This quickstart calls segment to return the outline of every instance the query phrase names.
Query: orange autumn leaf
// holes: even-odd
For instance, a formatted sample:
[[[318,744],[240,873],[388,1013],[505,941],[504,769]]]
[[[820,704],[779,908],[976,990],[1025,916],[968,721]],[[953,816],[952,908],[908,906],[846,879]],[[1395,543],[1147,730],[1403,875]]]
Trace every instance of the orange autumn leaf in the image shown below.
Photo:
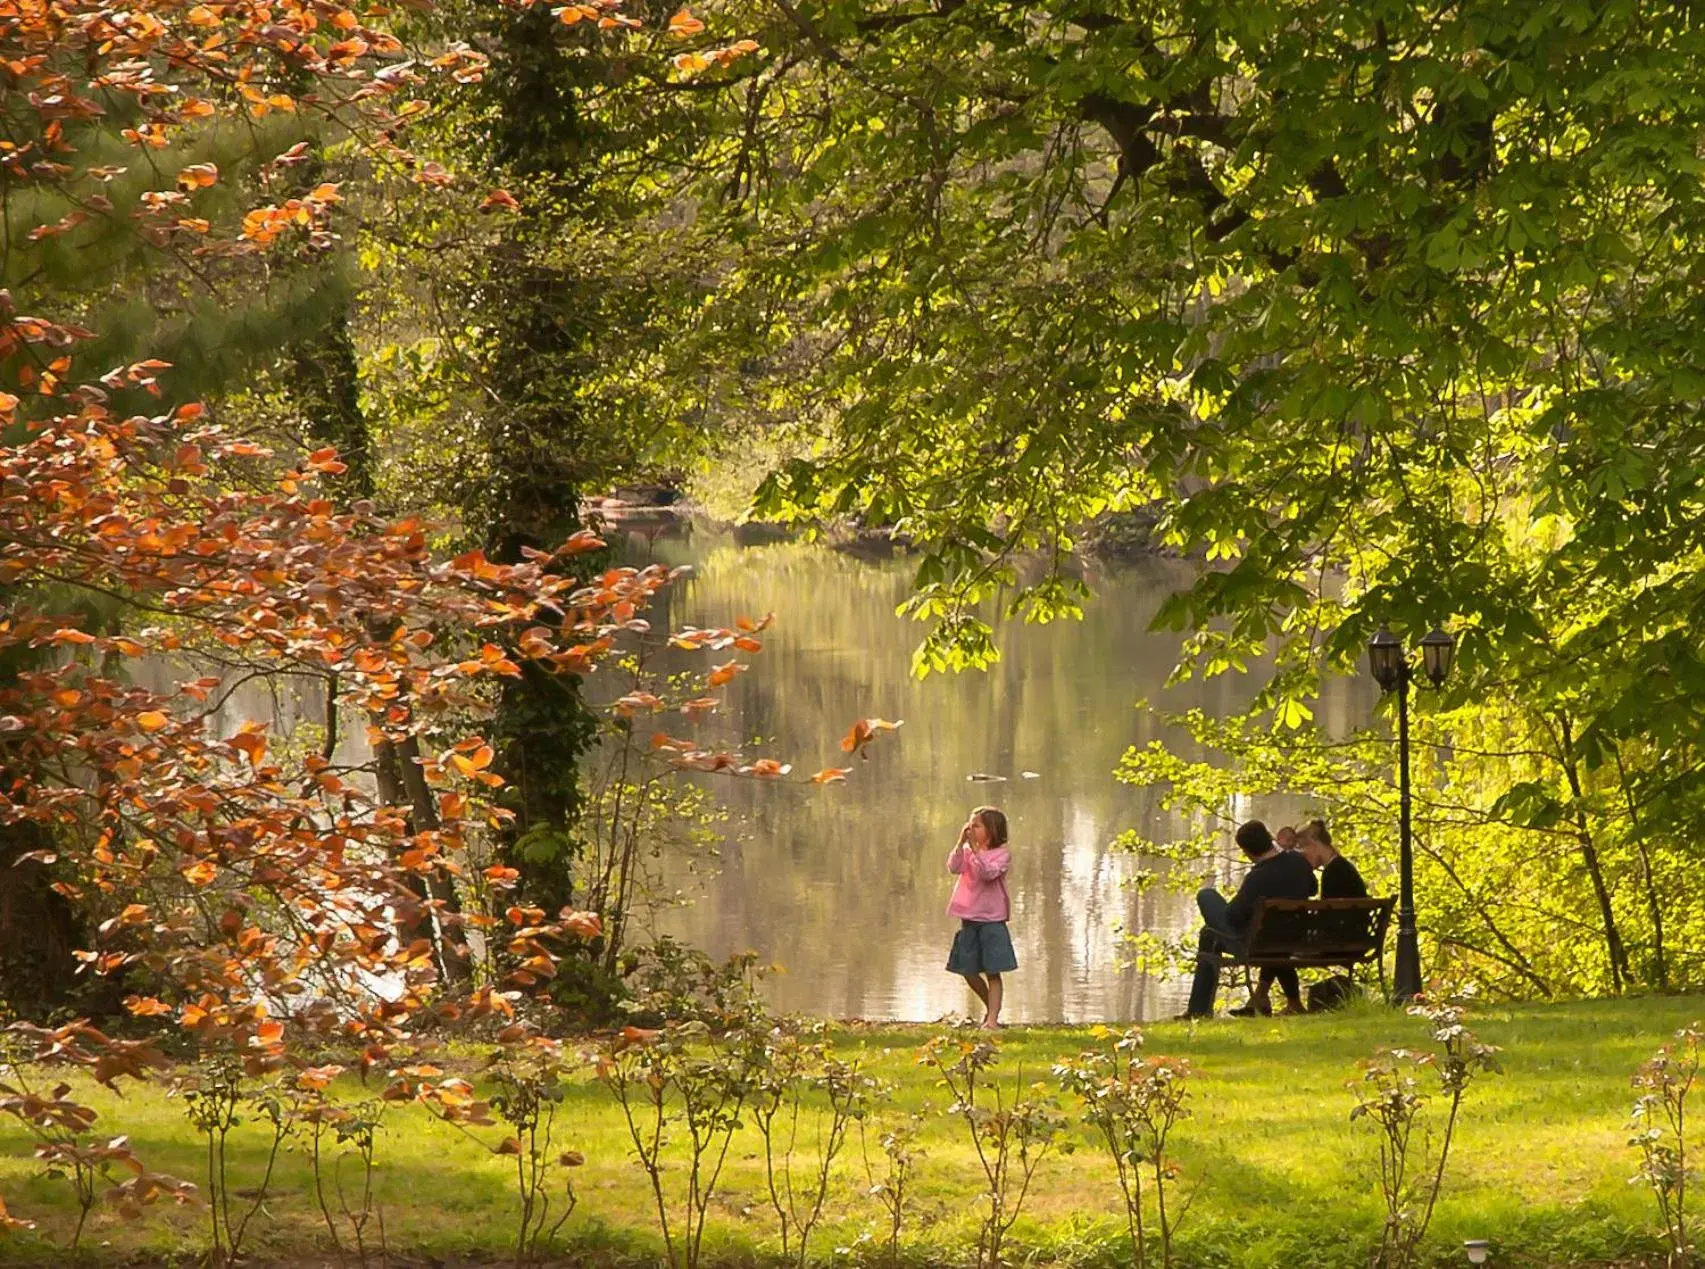
[[[852,768],[825,768],[811,777],[813,783],[821,785],[833,783],[845,782],[851,772]]]
[[[295,1079],[301,1087],[315,1091],[323,1090],[331,1084],[346,1068],[336,1063],[306,1068],[297,1072]]]
[[[733,660],[716,666],[708,676],[708,682],[711,687],[718,687],[723,686],[732,681],[734,677],[748,668],[745,664]]]
[[[341,475],[347,471],[347,465],[339,459],[336,447],[327,446],[311,451],[304,463],[306,469],[331,475]]]
[[[603,931],[601,918],[597,913],[588,911],[565,911],[562,920],[563,927],[567,932],[588,940],[598,937]]]
[[[165,713],[158,711],[145,711],[137,715],[136,722],[141,729],[146,732],[156,732],[165,728],[169,723],[169,718]]]
[[[199,888],[209,885],[217,877],[217,868],[211,861],[199,860],[179,870],[180,874],[191,884]]]
[[[499,188],[491,191],[480,204],[478,210],[483,213],[487,213],[499,210],[514,211],[520,211],[520,203],[505,189]]]
[[[171,1013],[171,1007],[164,1002],[152,996],[131,995],[125,998],[124,1003],[125,1007],[133,1016],[144,1017],[165,1015]]]
[[[704,23],[693,15],[687,7],[683,6],[670,18],[667,28],[670,34],[682,38],[686,38],[703,32],[706,28]]]
[[[268,744],[265,732],[259,724],[249,723],[226,742],[243,753],[252,766],[259,766],[265,756]]]
[[[181,190],[188,191],[210,187],[218,182],[219,174],[217,166],[211,163],[201,163],[187,166],[178,172],[177,183]]]
[[[890,721],[879,718],[858,719],[840,743],[842,750],[848,753],[856,753],[866,757],[865,749],[878,733],[895,731],[903,724],[903,720]]]
[[[452,764],[462,775],[473,778],[491,764],[495,753],[489,745],[481,745],[470,756],[458,753],[450,755]]]

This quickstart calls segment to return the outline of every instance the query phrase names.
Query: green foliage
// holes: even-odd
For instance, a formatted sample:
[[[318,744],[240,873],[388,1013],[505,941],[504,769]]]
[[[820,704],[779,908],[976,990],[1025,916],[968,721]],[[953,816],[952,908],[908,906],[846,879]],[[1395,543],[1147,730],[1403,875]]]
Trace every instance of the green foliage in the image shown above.
[[[1569,723],[1534,717],[1495,697],[1424,712],[1411,719],[1417,888],[1428,964],[1512,996],[1613,991],[1639,982],[1664,988],[1697,984],[1702,967],[1674,952],[1705,936],[1705,894],[1696,871],[1694,842],[1654,835],[1615,766],[1587,773],[1569,745]],[[1292,730],[1260,717],[1217,720],[1195,711],[1163,717],[1184,739],[1130,749],[1120,762],[1120,780],[1162,789],[1162,806],[1184,812],[1195,833],[1159,842],[1131,832],[1123,844],[1155,857],[1162,881],[1187,891],[1203,881],[1202,864],[1224,837],[1232,796],[1286,794],[1307,799],[1331,824],[1335,844],[1354,862],[1375,893],[1393,893],[1397,874],[1395,747],[1389,737],[1363,730],[1337,740],[1313,726]]]
[[[717,287],[679,351],[683,378],[717,366],[722,414],[764,431],[769,452],[791,456],[760,485],[757,511],[812,522],[836,516],[889,526],[920,552],[912,613],[930,624],[914,663],[919,672],[987,665],[997,654],[984,604],[993,597],[1043,620],[1078,604],[1070,553],[1096,516],[1147,507],[1160,544],[1210,564],[1162,613],[1161,625],[1188,632],[1181,674],[1218,674],[1271,665],[1254,707],[1290,730],[1307,724],[1322,675],[1350,670],[1381,622],[1412,637],[1446,623],[1460,640],[1445,710],[1486,709],[1457,730],[1504,735],[1485,774],[1440,799],[1473,802],[1522,859],[1553,849],[1574,861],[1561,970],[1535,971],[1486,929],[1471,944],[1518,981],[1665,987],[1697,978],[1672,924],[1699,913],[1690,878],[1705,793],[1697,720],[1705,669],[1694,633],[1705,611],[1705,564],[1694,531],[1705,506],[1705,371],[1698,344],[1704,36],[1688,5],[1305,0],[1153,6],[823,3],[804,10],[721,0],[704,15],[753,35],[768,56],[698,82],[713,117],[681,235],[703,250],[724,245]],[[1449,879],[1424,893],[1423,910],[1470,902]]]

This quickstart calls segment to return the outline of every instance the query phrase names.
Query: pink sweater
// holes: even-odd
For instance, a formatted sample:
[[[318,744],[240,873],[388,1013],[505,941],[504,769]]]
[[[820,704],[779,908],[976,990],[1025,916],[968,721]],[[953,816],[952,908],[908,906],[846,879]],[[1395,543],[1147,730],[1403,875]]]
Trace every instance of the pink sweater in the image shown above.
[[[951,852],[947,860],[947,869],[958,877],[947,911],[949,915],[980,922],[1006,921],[1009,917],[1009,901],[1003,878],[1010,865],[1010,853],[1005,847],[996,847],[980,852],[974,851],[967,845],[959,845]]]

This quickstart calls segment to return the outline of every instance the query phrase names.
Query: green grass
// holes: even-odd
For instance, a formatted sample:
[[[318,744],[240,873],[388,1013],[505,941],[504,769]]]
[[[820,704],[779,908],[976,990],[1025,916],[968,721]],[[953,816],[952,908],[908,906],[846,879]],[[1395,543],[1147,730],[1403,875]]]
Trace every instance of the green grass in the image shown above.
[[[1367,1264],[1380,1222],[1370,1133],[1348,1119],[1357,1061],[1381,1046],[1424,1042],[1421,1021],[1370,1005],[1337,1016],[1148,1026],[1146,1051],[1186,1056],[1196,1065],[1192,1116],[1179,1131],[1176,1151],[1194,1200],[1180,1237],[1181,1262],[1188,1265],[1347,1268]],[[1489,1237],[1530,1264],[1583,1264],[1635,1259],[1656,1252],[1654,1204],[1644,1188],[1628,1183],[1636,1162],[1626,1144],[1631,1072],[1678,1027],[1705,1014],[1705,1000],[1656,999],[1483,1009],[1471,1021],[1483,1039],[1503,1047],[1505,1071],[1474,1086],[1429,1246],[1440,1264],[1463,1264],[1461,1240]],[[382,1138],[380,1191],[389,1248],[410,1256],[500,1258],[513,1237],[510,1167],[409,1105],[393,1108]],[[914,1264],[960,1263],[974,1242],[982,1177],[959,1124],[938,1114],[946,1099],[914,1057],[932,1027],[857,1027],[834,1033],[842,1051],[865,1050],[869,1069],[900,1085],[870,1127],[871,1153],[882,1117],[931,1111],[905,1253]],[[574,1091],[567,1144],[587,1155],[576,1177],[582,1201],[564,1236],[576,1264],[654,1263],[662,1252],[645,1177],[630,1158],[623,1124],[608,1094],[591,1083]],[[1083,1128],[1074,1151],[1046,1161],[1009,1248],[1010,1257],[1099,1266],[1130,1263],[1109,1160]],[[706,1239],[707,1261],[742,1267],[779,1258],[757,1139],[748,1127],[735,1141]],[[8,1123],[0,1133],[0,1188],[12,1213],[38,1220],[40,1233],[0,1243],[0,1257],[55,1263],[74,1216],[65,1183],[38,1176],[24,1137]],[[178,1104],[154,1089],[133,1090],[121,1100],[98,1090],[88,1093],[103,1132],[126,1132],[150,1167],[199,1182],[203,1157]],[[156,1208],[134,1225],[98,1210],[83,1243],[104,1260],[187,1257],[207,1245],[201,1210]],[[283,1159],[251,1249],[257,1256],[295,1261],[328,1251],[302,1156]],[[885,1234],[854,1139],[845,1159],[831,1220],[816,1242],[821,1261],[845,1247],[853,1257],[877,1261]],[[1088,1028],[1012,1028],[1001,1037],[999,1072],[1008,1078],[1045,1079],[1053,1062],[1090,1044]],[[259,1174],[260,1135],[245,1128],[234,1160],[235,1185],[252,1185]]]

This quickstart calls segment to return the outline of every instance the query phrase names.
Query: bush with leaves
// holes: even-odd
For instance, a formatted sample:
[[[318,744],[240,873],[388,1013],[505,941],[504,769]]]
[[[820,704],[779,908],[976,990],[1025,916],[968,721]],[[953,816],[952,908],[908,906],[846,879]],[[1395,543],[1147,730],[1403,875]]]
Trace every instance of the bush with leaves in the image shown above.
[[[270,1083],[250,1088],[244,1063],[229,1054],[217,1053],[202,1058],[172,1082],[172,1092],[183,1100],[185,1114],[203,1140],[206,1165],[204,1180],[211,1241],[210,1260],[216,1266],[234,1263],[241,1255],[249,1224],[267,1200],[279,1153],[293,1125],[282,1088]],[[270,1136],[263,1171],[250,1185],[238,1187],[231,1175],[227,1149],[231,1132],[256,1115],[267,1123]],[[244,1197],[248,1202],[233,1215],[233,1197]]]
[[[665,937],[638,951],[630,980],[631,996],[622,1005],[637,1021],[605,1040],[597,1057],[596,1076],[613,1095],[622,1114],[635,1158],[647,1176],[669,1263],[676,1269],[698,1269],[707,1216],[733,1139],[758,1085],[773,1024],[757,991],[759,972],[753,954],[737,955],[719,963],[697,949]],[[668,1172],[682,1175],[680,1184],[671,1184]]]
[[[1500,1071],[1496,1047],[1484,1044],[1464,1025],[1461,1002],[1442,996],[1418,999],[1408,1013],[1425,1019],[1438,1050],[1386,1049],[1363,1063],[1361,1079],[1351,1085],[1358,1097],[1350,1119],[1366,1121],[1377,1130],[1379,1143],[1379,1182],[1385,1213],[1377,1264],[1382,1269],[1408,1269],[1419,1262],[1419,1247],[1430,1224],[1442,1188],[1465,1094],[1479,1074]],[[1422,1115],[1431,1096],[1424,1086],[1433,1082],[1446,1105],[1445,1119],[1435,1144]]]
[[[1634,1134],[1628,1143],[1640,1151],[1641,1163],[1636,1179],[1644,1181],[1654,1194],[1663,1223],[1668,1265],[1673,1269],[1695,1264],[1695,1251],[1688,1210],[1689,1186],[1698,1176],[1697,1166],[1690,1161],[1686,1114],[1689,1095],[1699,1079],[1705,1044],[1705,1027],[1697,1022],[1678,1031],[1674,1039],[1640,1067],[1633,1080],[1637,1095],[1632,1115]]]
[[[387,1107],[383,1100],[368,1099],[348,1104],[330,1096],[330,1086],[345,1069],[336,1063],[298,1069],[288,1079],[293,1102],[291,1116],[305,1144],[313,1180],[315,1201],[340,1262],[348,1256],[343,1234],[346,1229],[359,1265],[366,1266],[369,1255],[369,1225],[376,1226],[378,1255],[386,1257],[386,1245],[383,1214],[375,1195],[377,1144]],[[349,1186],[344,1183],[343,1164],[352,1156],[360,1168],[359,1183]],[[335,1158],[327,1158],[328,1147],[336,1150]],[[335,1197],[337,1214],[332,1211]]]
[[[422,1104],[493,1155],[513,1159],[517,1218],[514,1257],[516,1266],[542,1263],[552,1251],[557,1235],[579,1203],[570,1172],[585,1163],[581,1152],[563,1147],[560,1118],[570,1080],[582,1065],[582,1058],[558,1041],[518,1024],[504,1030],[501,1043],[487,1062],[487,1078],[495,1087],[486,1100],[477,1097],[471,1084],[459,1078],[435,1079],[436,1069],[425,1073],[417,1095]],[[500,1122],[508,1129],[495,1144],[473,1130]]]
[[[1125,1208],[1135,1264],[1141,1269],[1148,1264],[1144,1185],[1145,1175],[1151,1178],[1161,1263],[1171,1269],[1173,1239],[1184,1211],[1176,1207],[1169,1210],[1166,1196],[1178,1177],[1178,1166],[1168,1154],[1168,1143],[1175,1125],[1188,1115],[1190,1065],[1183,1059],[1139,1056],[1143,1037],[1135,1027],[1118,1034],[1105,1027],[1095,1027],[1094,1034],[1106,1043],[1103,1048],[1087,1050],[1053,1068],[1063,1087],[1082,1101],[1084,1121],[1095,1127],[1112,1155]]]
[[[998,1060],[998,1046],[988,1038],[964,1039],[949,1033],[933,1037],[922,1049],[918,1062],[934,1070],[953,1100],[943,1113],[961,1120],[967,1130],[987,1186],[982,1198],[987,1207],[978,1234],[977,1265],[999,1266],[1005,1238],[1019,1216],[1038,1167],[1055,1147],[1070,1152],[1072,1143],[1061,1138],[1067,1122],[1045,1084],[1025,1085],[1022,1067],[1017,1072],[1010,1090],[988,1074]]]
[[[919,1143],[924,1125],[924,1116],[914,1113],[886,1127],[878,1136],[878,1146],[883,1159],[883,1173],[878,1176],[866,1141],[861,1140],[870,1195],[882,1205],[888,1226],[887,1248],[890,1267],[899,1265],[899,1244],[909,1206],[909,1198],[918,1163],[926,1153]]]
[[[35,1082],[56,1066],[86,1071],[100,1084],[113,1089],[121,1076],[139,1079],[165,1061],[148,1042],[115,1040],[80,1022],[52,1030],[17,1022],[0,1037],[0,1113],[15,1119],[34,1143],[34,1153],[48,1175],[63,1178],[72,1185],[77,1205],[77,1220],[66,1249],[73,1259],[79,1254],[81,1237],[92,1209],[104,1198],[114,1204],[123,1216],[138,1217],[143,1206],[165,1196],[185,1204],[194,1198],[194,1185],[146,1169],[123,1135],[102,1140],[93,1133],[98,1113],[70,1098],[71,1086],[61,1081],[40,1089]],[[9,1215],[0,1201],[0,1230],[31,1228],[32,1222]]]
[[[744,1028],[718,1031],[701,1019],[682,1021],[667,1020],[658,1028],[625,1027],[605,1044],[597,1059],[597,1076],[614,1097],[627,1127],[634,1155],[648,1179],[667,1257],[672,1269],[698,1269],[706,1223],[734,1135],[740,1127],[761,1066],[762,1036]],[[670,1172],[684,1179],[672,1185]]]
[[[809,1258],[809,1241],[822,1216],[829,1197],[833,1168],[854,1126],[863,1124],[871,1101],[885,1086],[860,1070],[860,1058],[838,1059],[822,1038],[823,1024],[817,1023],[802,1034],[785,1025],[774,1028],[756,1056],[750,1099],[752,1119],[763,1141],[766,1181],[770,1204],[777,1217],[783,1257],[803,1269]]]

